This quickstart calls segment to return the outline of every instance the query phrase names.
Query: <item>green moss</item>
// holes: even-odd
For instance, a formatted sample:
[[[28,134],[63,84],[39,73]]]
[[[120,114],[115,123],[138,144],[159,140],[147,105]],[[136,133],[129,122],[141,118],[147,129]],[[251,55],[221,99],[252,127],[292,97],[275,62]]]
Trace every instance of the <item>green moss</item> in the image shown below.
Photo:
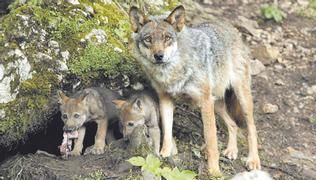
[[[51,91],[52,86],[53,86],[57,84],[57,80],[56,75],[51,72],[46,72],[46,74],[35,74],[32,78],[21,83],[20,88],[20,95],[30,95],[32,94],[45,95],[53,93]]]
[[[51,92],[56,89],[57,80],[56,76],[52,73],[47,72],[44,74],[38,74],[34,75],[32,79],[27,80],[20,84],[20,92],[17,98],[13,101],[9,103],[0,105],[0,109],[4,109],[6,113],[6,117],[0,121],[0,135],[5,136],[4,140],[0,142],[0,146],[9,147],[12,143],[12,141],[21,140],[25,139],[25,134],[29,132],[33,132],[37,129],[40,128],[46,115],[53,111],[49,105],[53,100],[50,96]]]
[[[86,73],[107,70],[105,71],[107,75],[112,74],[117,74],[117,72],[125,72],[125,73],[131,69],[132,69],[133,64],[128,60],[124,60],[127,62],[123,64],[123,60],[128,58],[130,56],[126,56],[127,52],[120,53],[115,51],[114,47],[110,47],[107,45],[102,45],[100,46],[89,44],[83,51],[81,55],[73,62],[70,67],[71,71],[75,73],[80,75]]]

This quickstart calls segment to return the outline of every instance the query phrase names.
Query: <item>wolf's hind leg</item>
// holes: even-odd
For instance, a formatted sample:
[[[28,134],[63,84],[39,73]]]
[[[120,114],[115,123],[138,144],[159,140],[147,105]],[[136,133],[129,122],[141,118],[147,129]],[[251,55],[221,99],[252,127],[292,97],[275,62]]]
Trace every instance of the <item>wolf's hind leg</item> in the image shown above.
[[[237,132],[238,128],[236,124],[232,118],[230,116],[227,111],[224,100],[219,100],[215,102],[215,112],[223,119],[226,124],[228,131],[228,143],[227,148],[223,151],[223,155],[230,159],[236,159],[237,157],[238,152],[237,143]]]
[[[249,169],[259,169],[261,168],[260,163],[260,161],[258,153],[257,134],[253,116],[253,101],[251,93],[250,85],[246,81],[247,79],[241,82],[236,84],[233,88],[234,90],[242,110],[243,116],[245,118],[247,125],[248,135],[249,153],[247,161],[247,165]]]

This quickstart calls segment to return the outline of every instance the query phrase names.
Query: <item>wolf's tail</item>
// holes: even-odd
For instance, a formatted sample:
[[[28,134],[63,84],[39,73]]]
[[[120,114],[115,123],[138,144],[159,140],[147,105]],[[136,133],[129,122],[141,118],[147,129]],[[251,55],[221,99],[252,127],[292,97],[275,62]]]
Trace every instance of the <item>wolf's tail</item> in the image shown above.
[[[227,90],[226,89],[225,96],[225,101],[226,107],[231,118],[235,121],[238,126],[242,128],[246,127],[246,124],[244,120],[244,116],[243,115],[241,106],[233,89],[232,88]]]

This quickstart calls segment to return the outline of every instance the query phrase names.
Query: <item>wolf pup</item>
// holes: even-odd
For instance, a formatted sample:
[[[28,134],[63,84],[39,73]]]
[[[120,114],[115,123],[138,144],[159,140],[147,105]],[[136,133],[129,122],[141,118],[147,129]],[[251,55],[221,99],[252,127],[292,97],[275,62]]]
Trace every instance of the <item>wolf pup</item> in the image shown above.
[[[132,133],[137,126],[145,125],[148,130],[148,134],[150,138],[154,148],[154,152],[159,156],[160,144],[160,137],[161,139],[159,124],[159,109],[158,102],[154,100],[152,95],[148,92],[142,91],[132,95],[131,97],[126,100],[114,100],[113,102],[119,110],[120,117],[123,133],[124,138],[128,138]]]
[[[85,123],[95,121],[97,124],[97,130],[95,138],[95,143],[92,148],[88,149],[86,153],[99,154],[104,153],[105,142],[107,131],[108,126],[110,122],[118,118],[118,113],[116,107],[112,104],[112,100],[120,98],[119,94],[107,89],[103,88],[88,88],[78,92],[72,97],[67,97],[62,91],[58,91],[59,100],[61,115],[61,117],[64,123],[64,127],[63,128],[65,132],[70,132],[79,131],[75,141],[74,149],[68,154],[74,156],[78,156],[81,154],[83,147],[83,143],[85,132]]]
[[[185,26],[185,10],[183,6],[179,6],[173,10],[169,16],[163,16],[147,17],[135,7],[131,7],[129,14],[133,32],[133,48],[135,56],[144,71],[159,95],[160,103],[160,110],[162,119],[163,143],[160,153],[162,157],[170,156],[172,147],[172,132],[173,122],[174,98],[183,95],[190,97],[192,100],[201,110],[208,162],[208,168],[210,173],[215,176],[220,174],[219,163],[219,156],[216,131],[215,112],[219,114],[226,123],[228,127],[229,136],[227,149],[222,153],[231,159],[236,159],[238,150],[237,147],[237,126],[234,120],[241,114],[246,121],[248,130],[249,152],[247,162],[249,169],[260,169],[260,160],[258,155],[257,140],[257,135],[253,117],[253,103],[250,86],[251,82],[249,56],[247,47],[243,43],[236,29],[232,26],[222,21],[221,22],[205,23],[190,27]],[[233,91],[231,97],[233,102],[225,97],[226,91]],[[226,104],[228,101],[233,103]]]

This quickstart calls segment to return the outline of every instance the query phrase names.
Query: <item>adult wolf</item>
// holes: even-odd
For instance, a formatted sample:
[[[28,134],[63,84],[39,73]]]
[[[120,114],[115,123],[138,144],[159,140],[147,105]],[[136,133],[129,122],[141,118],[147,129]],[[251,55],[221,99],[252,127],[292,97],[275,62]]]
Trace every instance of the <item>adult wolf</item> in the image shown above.
[[[163,138],[163,145],[159,155],[165,157],[170,156],[172,147],[172,137],[173,115],[174,106],[173,98],[183,95],[189,96],[195,104],[199,106],[201,110],[208,161],[209,172],[215,176],[220,174],[219,163],[219,157],[217,141],[215,115],[214,111],[220,115],[227,125],[229,134],[227,150],[226,148],[222,153],[231,159],[236,159],[238,151],[237,146],[237,126],[234,120],[242,115],[246,121],[248,130],[249,152],[247,163],[250,169],[260,169],[260,161],[257,148],[257,135],[253,117],[253,103],[250,86],[251,82],[249,57],[247,48],[243,43],[236,29],[224,21],[219,22],[205,23],[190,27],[185,26],[185,10],[183,6],[179,6],[173,10],[169,16],[161,16],[147,17],[135,7],[131,7],[129,14],[133,31],[133,48],[135,56],[157,92],[160,100],[160,108],[162,120]]]

